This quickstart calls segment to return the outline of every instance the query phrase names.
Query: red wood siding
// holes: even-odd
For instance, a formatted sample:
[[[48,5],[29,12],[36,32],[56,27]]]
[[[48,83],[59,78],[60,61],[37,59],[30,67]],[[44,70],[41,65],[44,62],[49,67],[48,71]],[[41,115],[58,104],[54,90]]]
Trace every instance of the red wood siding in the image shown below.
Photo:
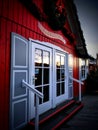
[[[79,71],[76,70],[79,70],[79,59],[76,57],[74,57],[74,68],[73,77],[77,79],[79,79]],[[74,90],[74,96],[78,97],[76,96],[78,96],[79,88],[79,84],[77,82],[73,82],[74,86],[73,84]]]
[[[57,40],[46,37],[39,29],[37,23],[37,21],[29,12],[19,1],[20,0],[1,0],[0,3],[0,105],[1,103],[0,110],[0,130],[8,130],[9,126],[9,107],[10,97],[9,99],[10,93],[10,68],[11,42],[11,32],[15,32],[23,36],[28,39],[29,38],[36,39],[42,41],[46,41],[56,45],[67,51],[75,56],[76,54],[75,55],[74,45],[70,44],[69,42],[65,37],[65,40],[67,40],[67,44],[65,44]],[[76,74],[75,77],[78,77],[77,65],[77,61],[75,58],[74,63],[75,63],[74,68],[74,74]],[[48,31],[52,31],[45,22],[44,25],[44,26],[50,30]],[[61,32],[57,32],[60,34],[61,34]],[[78,92],[75,92],[75,96],[76,94]],[[74,90],[77,91],[77,88]]]

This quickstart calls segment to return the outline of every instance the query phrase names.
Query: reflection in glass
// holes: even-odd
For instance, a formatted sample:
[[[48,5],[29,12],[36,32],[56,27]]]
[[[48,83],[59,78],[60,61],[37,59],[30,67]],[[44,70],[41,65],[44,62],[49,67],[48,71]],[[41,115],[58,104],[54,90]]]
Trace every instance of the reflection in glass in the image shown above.
[[[60,83],[57,83],[57,87],[56,85],[57,89],[56,92],[56,96],[59,96],[60,94]]]
[[[70,84],[74,83],[73,82],[73,80],[69,78],[69,85]],[[69,72],[69,77],[71,76],[72,78],[72,71]]]
[[[42,85],[42,68],[35,68],[35,75],[36,79],[35,82],[35,86]]]
[[[45,84],[49,84],[49,68],[45,68],[43,69],[44,73],[43,78],[43,83]]]
[[[45,86],[43,87],[43,91],[44,97],[43,102],[45,102],[49,100],[49,86]]]
[[[65,56],[63,55],[57,54],[56,57],[56,83],[57,81],[56,86],[57,90],[56,95],[59,96],[65,93]]]
[[[65,69],[61,69],[61,81],[64,81],[65,79]]]
[[[73,57],[70,53],[69,55],[69,59],[68,63],[70,68],[74,67],[73,66]]]
[[[42,87],[37,87],[36,89],[40,92],[42,93]],[[41,104],[42,103],[42,99],[40,97],[39,99],[39,104]]]
[[[64,94],[65,93],[65,89],[64,85],[65,87],[65,82],[62,82],[61,84],[62,88],[61,86],[62,90],[61,88],[61,94]]]
[[[41,66],[42,64],[42,50],[38,49],[35,49],[35,66]]]
[[[60,81],[60,69],[58,69],[56,70],[57,82]]]
[[[56,67],[59,68],[60,66],[60,55],[56,55]]]
[[[49,61],[50,53],[46,51],[43,51],[43,65],[46,67],[50,66],[49,65]]]
[[[64,64],[65,60],[64,62],[64,56],[61,56],[61,67],[64,68]]]

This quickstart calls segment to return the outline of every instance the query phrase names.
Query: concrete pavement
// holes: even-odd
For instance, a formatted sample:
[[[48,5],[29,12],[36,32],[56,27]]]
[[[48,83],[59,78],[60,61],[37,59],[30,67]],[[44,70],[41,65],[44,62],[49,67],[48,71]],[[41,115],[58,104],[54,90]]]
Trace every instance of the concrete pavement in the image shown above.
[[[75,116],[62,126],[63,127],[59,129],[62,130],[98,130],[98,94],[93,94],[91,95],[86,95],[82,97],[82,101],[84,104],[84,106]]]

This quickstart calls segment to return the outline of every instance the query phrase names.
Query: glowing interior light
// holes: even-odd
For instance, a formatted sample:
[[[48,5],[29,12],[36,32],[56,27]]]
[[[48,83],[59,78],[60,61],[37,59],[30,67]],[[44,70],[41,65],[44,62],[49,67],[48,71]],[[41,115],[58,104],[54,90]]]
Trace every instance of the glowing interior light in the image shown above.
[[[69,66],[72,67],[73,65],[73,59],[72,55],[69,55]]]
[[[60,66],[60,56],[58,55],[56,55],[56,65],[59,66]]]

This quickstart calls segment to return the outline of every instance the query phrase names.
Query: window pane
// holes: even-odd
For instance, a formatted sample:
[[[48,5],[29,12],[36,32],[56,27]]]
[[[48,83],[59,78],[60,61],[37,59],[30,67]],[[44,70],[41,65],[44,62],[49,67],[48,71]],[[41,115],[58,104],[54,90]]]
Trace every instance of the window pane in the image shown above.
[[[45,84],[49,84],[49,69],[44,68],[43,70],[44,72],[44,74],[43,77],[44,75],[43,80],[44,85]]]
[[[35,86],[42,85],[42,68],[35,68],[35,75],[36,79],[35,82]]]
[[[65,69],[61,69],[61,81],[64,81],[65,79]]]
[[[60,94],[60,83],[57,83],[57,90],[56,95],[59,96]]]
[[[61,56],[61,68],[64,68],[64,63],[65,65],[64,61],[65,63],[64,56]]]
[[[58,69],[56,70],[57,74],[56,72],[57,79],[57,82],[61,81],[60,80],[60,69]]]
[[[43,102],[45,102],[49,100],[49,86],[44,86],[43,89],[44,98]]]
[[[45,67],[49,67],[49,65],[50,63],[49,64],[50,60],[49,62],[50,57],[50,53],[46,51],[43,51],[43,64]]]
[[[60,63],[61,65],[60,60],[60,56],[58,55],[56,55],[56,67],[59,68],[60,68]]]
[[[36,89],[40,92],[42,93],[42,87],[37,87]],[[42,100],[43,99],[39,98],[39,104],[42,104]]]
[[[38,49],[35,49],[35,66],[42,66],[42,50]]]
[[[65,92],[65,82],[62,82],[61,85],[62,86],[61,89],[61,94],[64,94]]]

